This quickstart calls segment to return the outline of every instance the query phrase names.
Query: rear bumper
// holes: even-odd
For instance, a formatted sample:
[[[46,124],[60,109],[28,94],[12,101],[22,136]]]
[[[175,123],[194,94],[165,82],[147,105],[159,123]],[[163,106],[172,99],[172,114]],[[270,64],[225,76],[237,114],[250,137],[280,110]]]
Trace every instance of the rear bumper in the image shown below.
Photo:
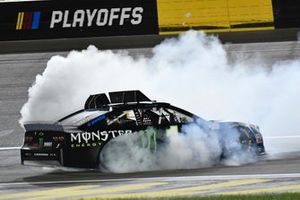
[[[21,153],[21,164],[24,164],[24,161],[56,161],[61,165],[63,165],[64,164],[63,159],[63,153],[62,149],[33,149],[25,147],[22,147],[21,150],[20,155]]]

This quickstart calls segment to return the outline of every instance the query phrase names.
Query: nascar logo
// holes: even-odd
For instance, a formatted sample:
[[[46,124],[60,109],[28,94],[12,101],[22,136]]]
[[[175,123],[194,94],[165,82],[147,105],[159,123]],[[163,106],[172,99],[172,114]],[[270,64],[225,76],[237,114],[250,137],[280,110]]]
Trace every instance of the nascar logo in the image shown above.
[[[23,30],[38,29],[39,27],[40,22],[41,12],[37,11],[35,12],[19,12],[18,15],[16,26],[16,30]]]

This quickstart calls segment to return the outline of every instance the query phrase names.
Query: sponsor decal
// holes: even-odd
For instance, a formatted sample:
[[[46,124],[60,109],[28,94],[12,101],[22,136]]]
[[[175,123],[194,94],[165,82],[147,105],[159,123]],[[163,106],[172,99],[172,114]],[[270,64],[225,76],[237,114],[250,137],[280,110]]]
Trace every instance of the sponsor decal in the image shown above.
[[[101,121],[106,119],[107,117],[104,115],[102,115],[96,118],[90,122],[89,121],[88,126],[92,126]]]
[[[131,134],[133,133],[132,130],[118,130],[100,131],[99,130],[95,132],[83,132],[71,133],[71,146],[72,148],[77,147],[92,147],[101,146],[102,142],[104,142],[108,140],[108,139],[112,137],[113,138],[117,137],[121,135],[127,134]]]
[[[131,25],[138,25],[142,23],[143,17],[144,7],[125,7],[123,8],[114,8],[106,9],[108,8],[96,9],[79,9],[72,12],[69,10],[58,10],[52,11],[50,26],[50,29],[57,28],[69,28],[88,27],[92,27],[96,26],[100,27],[107,26],[113,26],[118,25],[116,26]]]
[[[55,136],[54,135],[53,140],[55,143],[62,142],[63,142],[65,138],[63,137],[65,136]]]
[[[52,142],[44,142],[44,147],[52,147]]]
[[[34,153],[34,156],[49,156],[49,154],[47,153]]]
[[[259,143],[263,143],[263,139],[261,134],[255,134],[256,142],[256,143],[261,144]]]
[[[56,154],[54,153],[33,153],[33,156],[46,157],[56,157]],[[25,156],[31,156],[31,154],[27,154],[26,152]]]
[[[19,12],[18,14],[16,26],[16,30],[32,30],[39,29],[39,28],[41,13],[40,11],[37,11],[33,12]]]

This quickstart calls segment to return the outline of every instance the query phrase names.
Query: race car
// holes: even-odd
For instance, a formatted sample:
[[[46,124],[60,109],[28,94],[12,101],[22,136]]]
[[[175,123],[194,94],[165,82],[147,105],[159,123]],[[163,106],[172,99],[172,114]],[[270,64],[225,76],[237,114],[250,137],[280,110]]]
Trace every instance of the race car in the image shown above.
[[[259,130],[258,126],[245,123],[235,122],[229,122],[209,121],[187,111],[167,103],[152,101],[139,90],[109,92],[109,98],[105,93],[90,95],[86,101],[83,109],[73,113],[53,123],[36,123],[24,124],[25,130],[24,144],[21,149],[21,163],[24,164],[24,161],[53,162],[60,165],[69,167],[92,168],[98,168],[100,165],[105,166],[103,159],[105,156],[100,155],[107,145],[116,138],[121,136],[134,134],[147,135],[148,133],[148,138],[154,138],[155,147],[167,143],[167,134],[187,134],[184,127],[195,124],[207,133],[218,133],[222,135],[223,133],[234,132],[238,133],[238,139],[242,149],[253,152],[257,155],[261,155],[265,154],[265,150],[262,136]],[[226,143],[221,141],[223,151],[219,158],[221,159],[229,155],[234,150],[227,148]]]

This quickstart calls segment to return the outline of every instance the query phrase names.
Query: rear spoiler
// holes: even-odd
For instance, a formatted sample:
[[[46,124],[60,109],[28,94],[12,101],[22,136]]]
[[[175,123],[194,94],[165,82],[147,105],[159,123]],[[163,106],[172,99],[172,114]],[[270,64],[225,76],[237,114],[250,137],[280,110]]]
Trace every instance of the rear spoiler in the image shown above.
[[[63,126],[55,124],[41,124],[35,123],[37,124],[24,124],[24,127],[26,131],[46,131],[44,130],[51,131],[64,131]]]
[[[109,104],[121,104],[132,103],[147,102],[151,102],[151,100],[139,90],[132,90],[128,91],[125,91],[109,92],[109,99],[105,93],[96,94],[92,95],[89,96],[85,103],[84,109],[98,109],[105,110],[109,109]]]

